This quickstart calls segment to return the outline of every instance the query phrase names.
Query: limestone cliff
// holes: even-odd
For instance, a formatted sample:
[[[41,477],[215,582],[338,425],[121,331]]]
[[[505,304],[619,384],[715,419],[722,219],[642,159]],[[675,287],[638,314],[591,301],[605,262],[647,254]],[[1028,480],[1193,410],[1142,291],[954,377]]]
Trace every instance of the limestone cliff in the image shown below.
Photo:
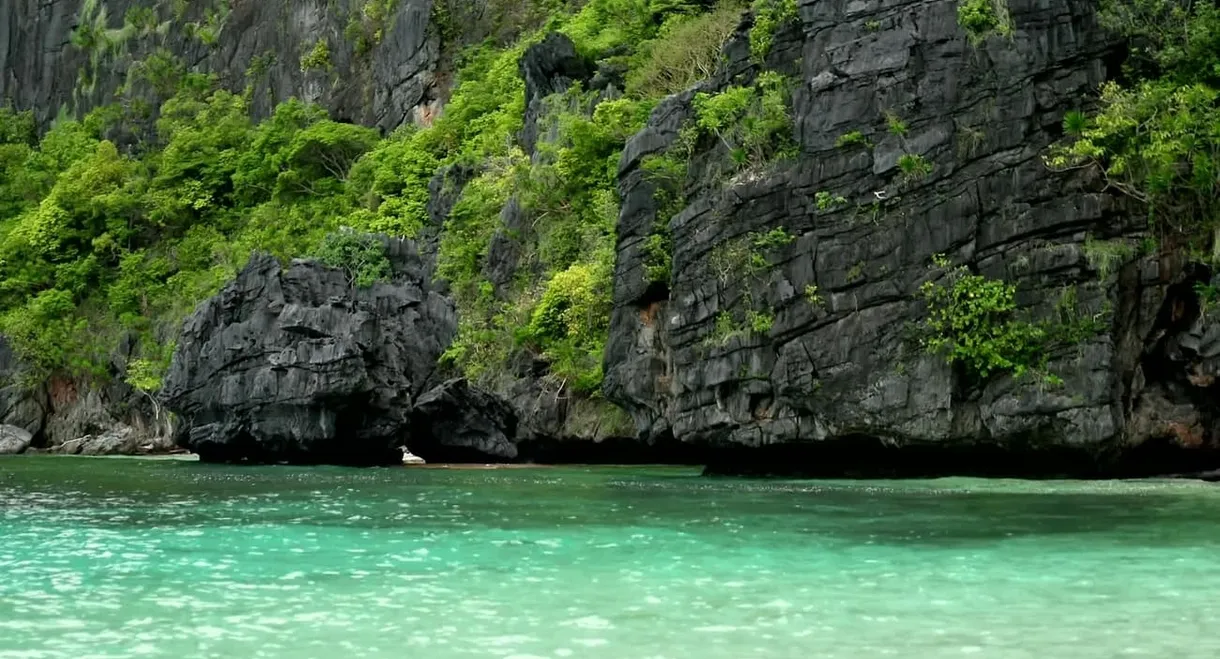
[[[1181,258],[1170,249],[1101,267],[1086,258],[1086,241],[1138,241],[1147,229],[1140,216],[1084,175],[1054,173],[1043,162],[1044,149],[1061,136],[1064,113],[1081,107],[1121,60],[1120,47],[1097,26],[1092,2],[1009,1],[1014,33],[971,44],[956,21],[955,3],[937,0],[847,2],[820,0],[800,3],[800,23],[781,33],[767,63],[800,77],[793,110],[800,153],[796,160],[722,181],[707,172],[725,157],[722,145],[706,144],[684,186],[682,209],[666,221],[673,241],[673,278],[659,288],[647,276],[647,239],[657,220],[656,188],[640,165],[646,156],[669,149],[693,115],[692,96],[756,74],[743,37],[728,47],[729,64],[714,79],[663,104],[628,146],[619,169],[623,199],[606,391],[631,412],[643,436],[672,435],[688,442],[761,450],[728,453],[718,468],[816,473],[1148,473],[1214,464],[1213,434],[1199,426],[1200,411],[1170,380],[1183,370],[1166,365],[1153,343],[1167,331],[1190,325],[1190,311],[1165,312],[1167,290],[1184,279]],[[1017,282],[1019,304],[1043,319],[1059,313],[1098,320],[1100,333],[1052,354],[1047,368],[1063,380],[1005,375],[980,382],[916,346],[911,333],[928,314],[920,283],[945,276],[932,257],[939,254],[991,278]],[[778,227],[793,239],[784,245],[757,248],[768,265],[748,276],[746,263],[723,265],[726,249]],[[717,336],[716,318],[727,312],[740,328],[752,306],[774,318],[766,329]],[[911,177],[898,166],[907,153],[930,163],[930,170]]]
[[[993,474],[1098,476],[1197,472],[1220,467],[1216,404],[1220,336],[1195,288],[1217,285],[1210,267],[1193,262],[1181,240],[1150,227],[1144,209],[1106,185],[1095,168],[1052,168],[1044,156],[1064,135],[1064,116],[1092,105],[1102,84],[1120,75],[1127,46],[1098,23],[1096,3],[1086,0],[1003,1],[1004,30],[966,31],[955,0],[777,0],[732,13],[720,55],[698,63],[699,81],[670,95],[632,92],[624,67],[639,65],[631,43],[602,48],[587,26],[532,36],[481,70],[514,71],[510,104],[469,103],[466,123],[488,130],[495,144],[428,154],[427,202],[407,289],[427,292],[430,321],[415,326],[365,292],[339,285],[339,271],[260,259],[188,322],[164,397],[186,419],[180,442],[216,457],[369,463],[385,461],[395,442],[417,432],[421,455],[464,460],[647,460],[709,463],[713,471],[853,475]],[[445,37],[469,44],[495,31],[430,0],[173,3],[142,9],[134,2],[0,0],[0,99],[37,112],[38,123],[119,99],[154,106],[168,80],[190,72],[214,73],[232,91],[247,90],[253,111],[263,117],[288,96],[319,103],[336,119],[391,130],[407,122],[429,125],[449,92]],[[929,348],[927,319],[936,313],[934,295],[964,278],[1014,286],[1014,310],[1041,337],[1029,364],[980,371]],[[556,373],[556,359],[543,344],[584,351],[555,328],[576,298],[557,298],[550,320],[537,314],[558,271],[595,277],[595,258],[567,253],[559,266],[539,255],[551,230],[567,234],[566,252],[614,243],[611,312],[601,381],[581,391]],[[622,149],[616,172],[581,172],[607,195],[576,196],[582,206],[606,201],[617,177],[618,224],[611,230],[566,198],[548,206],[537,189],[569,184],[557,168],[564,122],[590,121],[604,102],[653,103],[643,131],[604,138],[589,153],[596,164]],[[484,340],[465,347],[499,358],[482,391],[434,364],[457,334],[433,297],[447,291]],[[45,433],[47,409],[63,408],[54,390],[3,388],[1,421]],[[462,236],[465,281],[432,285],[451,235]],[[707,114],[716,98],[752,103],[777,116],[734,115],[726,125]],[[762,126],[768,142],[732,133],[750,121]],[[712,2],[689,2],[682,16],[708,15]],[[544,24],[524,3],[516,26]],[[325,328],[282,316],[298,306]],[[129,390],[114,391],[111,401],[145,404]],[[358,438],[358,454],[344,455],[343,434]],[[211,377],[226,378],[231,390],[208,393]],[[463,125],[437,143],[472,139]],[[302,300],[283,285],[308,279]],[[428,346],[404,361],[400,357],[422,337]],[[0,366],[14,371],[14,360],[0,351]],[[605,328],[605,313],[582,326]]]
[[[6,0],[0,3],[0,100],[34,112],[43,126],[63,110],[78,114],[122,96],[155,105],[186,71],[215,74],[231,90],[255,89],[251,102],[256,114],[266,116],[277,103],[292,97],[322,105],[337,119],[390,129],[436,111],[440,34],[431,23],[432,0],[256,2],[247,0],[212,0],[204,2],[142,2],[138,0]]]

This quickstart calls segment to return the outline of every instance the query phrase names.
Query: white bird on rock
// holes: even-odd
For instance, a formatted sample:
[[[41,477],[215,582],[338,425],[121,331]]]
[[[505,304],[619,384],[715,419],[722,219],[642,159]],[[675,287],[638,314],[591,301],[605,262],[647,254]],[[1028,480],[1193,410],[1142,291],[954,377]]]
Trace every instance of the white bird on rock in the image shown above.
[[[419,465],[426,464],[425,460],[415,455],[405,446],[400,446],[399,448],[402,452],[402,463],[405,465]]]

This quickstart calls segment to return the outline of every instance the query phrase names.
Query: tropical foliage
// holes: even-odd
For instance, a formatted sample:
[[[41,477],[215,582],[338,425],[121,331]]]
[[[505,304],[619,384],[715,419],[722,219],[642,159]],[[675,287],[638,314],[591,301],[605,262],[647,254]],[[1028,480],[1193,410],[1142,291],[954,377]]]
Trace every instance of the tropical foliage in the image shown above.
[[[1146,205],[1152,220],[1162,228],[1215,245],[1213,234],[1220,225],[1220,10],[1215,3],[1184,0],[1106,0],[1101,11],[1103,25],[1127,38],[1132,47],[1122,80],[1108,82],[1102,90],[1097,113],[1069,112],[1063,126],[1070,139],[1049,154],[1048,163],[1055,167],[1095,167],[1103,173],[1111,187]]]
[[[158,387],[181,322],[199,301],[217,292],[257,249],[285,259],[309,255],[347,271],[354,285],[367,286],[391,274],[375,233],[412,237],[428,225],[429,185],[437,174],[458,165],[474,172],[440,230],[438,273],[449,281],[460,310],[461,331],[447,358],[471,376],[486,379],[506,371],[511,356],[524,351],[548,363],[552,376],[585,393],[598,392],[609,311],[617,209],[616,169],[622,147],[643,124],[655,101],[708,75],[718,65],[721,45],[742,17],[743,6],[679,0],[593,0],[583,3],[555,3],[538,29],[507,43],[492,40],[461,53],[456,85],[443,113],[426,128],[405,127],[385,137],[368,128],[333,121],[318,107],[290,99],[262,121],[252,120],[250,95],[224,92],[214,79],[191,73],[162,50],[130,67],[168,97],[154,112],[130,102],[104,107],[78,118],[63,116],[39,137],[31,115],[0,108],[0,328],[36,374],[110,378],[111,355],[126,336],[139,348],[121,377],[147,391]],[[534,154],[524,154],[519,142],[525,111],[524,86],[517,65],[526,48],[552,29],[568,34],[582,55],[622,71],[627,94],[574,88],[545,100],[543,139]],[[511,282],[489,280],[488,251],[494,238],[517,241],[522,262]],[[369,49],[383,38],[387,1],[367,2],[348,28]],[[764,82],[751,93],[749,120],[761,109],[759,131],[772,131],[770,113],[781,92]],[[335,44],[320,40],[305,47],[301,70],[326,70]],[[510,198],[529,220],[524,228],[508,228],[501,215]],[[155,116],[155,129],[134,141],[113,138]],[[756,149],[749,132],[737,136],[727,124],[716,130],[748,151]],[[88,46],[92,32],[82,29],[75,39]]]

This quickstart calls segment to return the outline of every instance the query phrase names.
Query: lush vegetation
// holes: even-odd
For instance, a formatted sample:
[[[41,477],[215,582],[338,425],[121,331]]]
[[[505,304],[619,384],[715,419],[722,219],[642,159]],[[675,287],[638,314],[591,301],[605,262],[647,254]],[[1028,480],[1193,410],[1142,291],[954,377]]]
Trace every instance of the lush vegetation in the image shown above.
[[[344,270],[348,276],[349,283],[362,288],[370,287],[377,282],[389,279],[392,274],[392,268],[385,252],[385,246],[381,239],[373,234],[356,232],[346,226],[337,231],[329,234],[311,256],[329,267]]]
[[[1006,0],[960,0],[957,11],[958,23],[962,26],[972,44],[978,45],[990,35],[1011,36],[1013,28]]]
[[[795,156],[796,146],[792,134],[792,120],[790,106],[790,82],[779,73],[768,71],[759,75],[753,86],[731,86],[717,93],[699,93],[694,100],[696,118],[694,126],[686,131],[687,139],[697,139],[700,133],[714,135],[727,149],[732,159],[739,167],[763,165],[777,159]]]
[[[681,14],[669,18],[658,31],[656,36],[642,45],[627,80],[627,91],[634,96],[647,97],[659,96],[683,91],[698,81],[711,76],[721,61],[721,49],[741,19],[741,7],[735,2],[723,2],[710,12],[691,18]]]
[[[506,50],[492,66],[504,66],[498,75],[518,86],[504,102],[513,107],[504,120],[516,124],[499,133],[510,137],[473,154],[485,172],[469,186],[449,219],[442,243],[440,272],[451,281],[463,312],[458,340],[446,355],[469,375],[486,380],[505,375],[503,366],[514,352],[523,348],[547,360],[552,377],[579,391],[596,394],[601,382],[602,357],[608,330],[615,227],[618,211],[616,172],[622,146],[642,126],[657,97],[684,88],[711,72],[719,61],[720,48],[740,16],[740,7],[727,2],[703,14],[694,4],[637,0],[606,0],[586,4],[581,11],[551,24],[572,38],[579,52],[595,60],[609,52],[605,63],[625,67],[626,96],[617,98],[575,87],[548,100],[542,121],[550,138],[539,145],[536,157],[528,158],[511,141],[523,114],[515,65],[521,51]],[[523,245],[534,266],[519,268],[524,272],[540,272],[541,276],[519,276],[506,285],[495,285],[485,276],[487,247],[501,227],[500,210],[512,196],[531,219],[529,228],[509,236]],[[669,279],[667,235],[661,230],[649,243],[654,256],[648,272],[659,281]],[[446,111],[452,116],[457,96]]]
[[[1130,48],[1121,77],[1104,85],[1096,112],[1072,111],[1063,117],[1065,140],[1048,151],[1046,163],[1058,169],[1093,168],[1100,172],[1110,188],[1144,205],[1157,232],[1175,245],[1189,245],[1196,257],[1216,264],[1220,233],[1220,8],[1215,3],[1186,0],[1104,0],[1100,14],[1103,26],[1126,38]],[[922,292],[930,310],[921,335],[924,347],[982,377],[999,372],[1023,373],[1041,370],[1055,347],[1080,342],[1098,330],[1105,314],[1085,318],[1075,308],[1070,288],[1061,302],[1057,319],[1037,321],[1019,318],[1013,285],[940,264],[949,271],[942,280],[925,283]],[[959,6],[958,19],[976,44],[990,33],[1010,34],[1011,21],[999,0],[965,0]],[[1151,237],[1138,246],[1125,241],[1087,240],[1083,251],[1090,265],[1105,279],[1137,252],[1159,249]],[[909,160],[900,165],[906,175],[921,173],[920,163]]]
[[[1220,11],[1215,3],[1180,0],[1106,0],[1100,12],[1104,26],[1127,38],[1132,47],[1122,79],[1105,84],[1097,113],[1070,112],[1063,121],[1069,141],[1049,153],[1048,162],[1055,167],[1094,167],[1103,173],[1110,186],[1145,205],[1153,222],[1177,241],[1192,241],[1199,250],[1220,245],[1214,235],[1220,228]]]
[[[775,36],[780,27],[798,19],[798,9],[796,0],[754,0],[751,6],[754,16],[754,24],[749,36],[751,52],[754,58],[759,61],[764,60],[773,47]]]
[[[28,114],[0,112],[0,139],[4,165],[0,172],[0,328],[41,378],[50,374],[107,377],[107,356],[124,335],[138,336],[142,361],[165,366],[179,322],[197,301],[212,295],[257,248],[286,257],[311,253],[338,226],[408,233],[420,220],[395,215],[392,208],[370,208],[381,171],[397,166],[385,158],[386,147],[372,130],[330,121],[322,110],[297,102],[284,103],[265,123],[251,122],[245,98],[214,89],[210,80],[192,75],[161,108],[154,145],[135,155],[122,152],[103,136],[128,117],[110,107],[97,110],[81,120],[62,119],[37,141]],[[155,382],[146,372],[138,381]]]
[[[929,308],[921,329],[920,343],[930,353],[941,355],[950,363],[963,365],[969,374],[981,380],[998,373],[1011,373],[1018,377],[1032,372],[1041,373],[1046,380],[1057,381],[1056,377],[1044,370],[1055,349],[1077,344],[1098,332],[1105,321],[1105,314],[1085,315],[1077,308],[1074,289],[1066,289],[1057,303],[1054,318],[1037,321],[1021,317],[1016,300],[1016,285],[976,274],[963,266],[953,267],[946,258],[937,256],[933,264],[943,272],[944,277],[923,283],[920,294]]]
[[[547,362],[553,378],[589,395],[598,392],[608,319],[617,209],[616,170],[622,146],[642,125],[655,101],[708,75],[719,63],[720,48],[741,17],[742,6],[729,2],[716,7],[682,0],[591,0],[570,11],[557,2],[539,29],[506,44],[496,39],[464,52],[451,99],[442,115],[425,129],[406,127],[384,138],[368,128],[334,122],[318,107],[289,100],[263,121],[251,120],[249,94],[230,94],[161,50],[130,68],[169,100],[152,109],[131,101],[101,108],[79,118],[63,116],[40,138],[29,115],[0,109],[0,329],[32,368],[32,377],[122,378],[145,391],[158,389],[180,323],[197,302],[213,294],[259,249],[285,259],[309,254],[347,272],[354,285],[367,286],[391,274],[379,241],[370,232],[412,237],[427,223],[428,182],[452,164],[475,169],[441,231],[438,272],[450,282],[461,311],[460,335],[446,357],[470,376],[486,381],[506,372],[511,356],[524,351]],[[546,100],[544,139],[533,155],[524,153],[518,142],[525,111],[518,59],[548,29],[570,35],[582,55],[622,72],[625,94],[574,88]],[[724,138],[745,161],[772,155],[756,138],[787,126],[776,112],[788,91],[766,76],[731,99],[704,99],[706,129]],[[393,0],[372,0],[351,18],[347,36],[366,50],[381,41]],[[487,274],[489,247],[496,236],[519,243],[519,264],[511,281],[493,283]],[[73,39],[99,53],[120,36],[105,31],[105,11],[92,2],[92,13]],[[301,70],[328,69],[332,45],[322,39],[305,47]],[[126,336],[136,339],[137,352],[121,374],[110,372],[111,355]],[[502,220],[502,211],[512,198],[528,221],[511,231]],[[126,22],[162,31],[154,16],[134,16]],[[155,129],[118,141],[155,117]],[[658,263],[657,278],[668,278],[668,263]]]

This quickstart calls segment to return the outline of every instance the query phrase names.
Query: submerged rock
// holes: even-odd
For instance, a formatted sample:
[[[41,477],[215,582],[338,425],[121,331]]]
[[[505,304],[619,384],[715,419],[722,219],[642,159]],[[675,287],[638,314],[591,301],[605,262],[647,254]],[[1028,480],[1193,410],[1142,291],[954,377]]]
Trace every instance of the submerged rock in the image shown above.
[[[32,434],[24,429],[16,426],[8,425],[0,425],[0,455],[12,455],[21,453],[28,449],[32,440]]]
[[[161,395],[167,407],[182,417],[177,443],[208,461],[239,461],[354,464],[396,464],[402,459],[398,448],[410,431],[412,409],[417,397],[427,389],[439,357],[457,331],[453,303],[434,290],[422,259],[409,241],[386,239],[384,245],[393,270],[391,279],[358,289],[346,272],[309,261],[296,261],[286,268],[271,256],[256,256],[224,291],[202,304],[186,323]]]

